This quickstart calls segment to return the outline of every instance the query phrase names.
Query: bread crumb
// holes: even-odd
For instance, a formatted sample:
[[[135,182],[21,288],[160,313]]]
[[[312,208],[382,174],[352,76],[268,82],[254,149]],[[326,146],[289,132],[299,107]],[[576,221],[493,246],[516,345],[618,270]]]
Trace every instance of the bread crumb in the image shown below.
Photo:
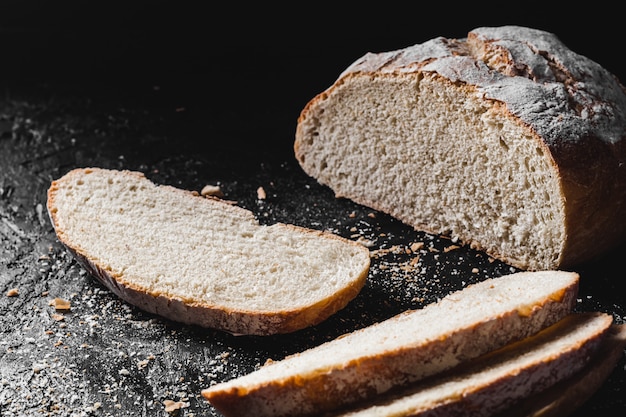
[[[54,299],[49,301],[49,305],[54,306],[57,311],[68,311],[71,309],[71,305],[69,301],[68,301],[58,297]]]
[[[460,248],[460,246],[456,245],[451,245],[445,248],[444,247],[444,252],[446,253]]]
[[[60,321],[64,320],[65,317],[61,314],[55,313],[51,315],[52,319],[56,321]]]
[[[14,297],[19,295],[19,291],[18,288],[11,288],[13,289],[9,289],[6,294],[7,297]]]
[[[416,252],[424,248],[424,242],[415,242],[411,244],[410,249],[414,252]]]
[[[266,198],[266,193],[263,187],[261,185],[257,190],[257,198],[260,200],[265,200]]]
[[[171,400],[164,400],[163,403],[166,412],[171,414],[174,413],[183,408],[189,407],[189,403],[187,403],[180,401],[176,402]]]
[[[205,196],[223,197],[224,195],[220,187],[216,185],[205,185],[202,189],[200,193],[201,195],[207,197]]]
[[[361,236],[360,235],[356,241],[356,242],[368,248],[374,246],[374,242]]]

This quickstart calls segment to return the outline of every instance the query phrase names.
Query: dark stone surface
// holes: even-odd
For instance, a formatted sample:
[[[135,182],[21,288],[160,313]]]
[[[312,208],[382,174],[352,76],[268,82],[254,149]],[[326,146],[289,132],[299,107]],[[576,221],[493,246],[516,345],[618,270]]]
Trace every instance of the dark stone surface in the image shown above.
[[[305,17],[296,12],[286,20],[262,18],[250,9],[242,20],[234,12],[189,10],[166,2],[134,3],[123,10],[112,5],[87,11],[77,5],[58,8],[39,2],[7,2],[0,11],[0,287],[0,415],[71,415],[75,416],[166,415],[164,400],[182,401],[181,416],[218,416],[199,394],[202,387],[249,372],[270,358],[277,359],[408,309],[419,308],[456,289],[476,281],[513,272],[510,267],[464,247],[447,252],[449,240],[416,232],[387,216],[335,197],[300,170],[291,152],[296,119],[305,102],[331,83],[345,66],[369,50],[395,49],[440,35],[460,36],[477,25],[510,23],[509,17],[496,22],[475,21],[409,26],[409,16],[366,14],[360,16],[318,11]],[[366,288],[348,307],[320,325],[289,335],[266,337],[236,337],[213,330],[184,326],[144,313],[113,296],[75,262],[56,239],[45,210],[46,191],[51,181],[73,168],[86,166],[139,170],[156,182],[199,191],[205,184],[219,184],[228,198],[253,211],[262,223],[287,222],[371,241],[376,254]],[[594,264],[581,266],[581,290],[577,311],[608,311],[622,324],[626,316],[620,273],[626,248],[622,246]],[[556,31],[576,50],[596,59],[623,79],[624,69],[612,54],[602,54],[586,36],[597,42],[614,35],[613,26],[597,23],[584,35],[543,15],[515,22]],[[602,388],[576,415],[624,415],[626,375],[623,358]],[[71,310],[58,312],[50,303],[57,297],[71,301]],[[264,186],[269,198],[261,202],[255,197],[257,187]],[[424,249],[407,255],[412,242],[424,242]],[[417,267],[409,264],[413,256],[420,255]],[[19,294],[6,296],[14,287]],[[325,38],[314,31],[325,30]]]

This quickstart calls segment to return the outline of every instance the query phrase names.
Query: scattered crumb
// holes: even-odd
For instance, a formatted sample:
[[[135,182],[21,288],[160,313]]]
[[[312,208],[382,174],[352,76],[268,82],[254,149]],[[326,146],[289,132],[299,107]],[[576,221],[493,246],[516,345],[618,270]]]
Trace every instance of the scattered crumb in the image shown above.
[[[71,309],[71,305],[69,301],[62,299],[58,297],[54,299],[49,301],[49,305],[54,306],[57,311],[68,311]]]
[[[456,245],[451,245],[445,248],[444,247],[444,252],[446,253],[460,248],[460,246]]]
[[[261,185],[257,190],[257,198],[260,200],[265,200],[266,198],[266,193],[263,187]]]
[[[370,218],[376,218],[376,213],[372,212],[371,212],[366,215]]]
[[[352,211],[348,216],[350,218],[355,218],[356,216],[356,212]]]
[[[479,273],[479,269],[475,267],[472,269],[472,273]]]
[[[102,403],[100,402],[95,402],[91,407],[87,407],[86,410],[87,412],[91,412],[92,413],[96,411],[102,407]]]
[[[183,408],[189,407],[189,403],[187,403],[180,401],[176,402],[171,400],[165,400],[164,399],[163,404],[165,407],[165,411],[168,413],[174,413]]]
[[[223,197],[224,195],[220,187],[216,185],[205,185],[202,189],[200,193],[201,195],[207,197],[205,196]]]
[[[356,241],[358,243],[368,248],[374,246],[374,242],[361,236],[360,235]]]
[[[152,355],[148,355],[146,359],[145,359],[138,361],[137,366],[138,369],[143,369],[147,367],[149,363],[150,360],[154,360],[155,358],[155,356],[151,354]]]
[[[411,251],[416,252],[424,248],[424,246],[425,246],[423,242],[413,242],[410,247]]]
[[[56,321],[61,321],[66,317],[61,314],[55,313],[51,315],[52,319]]]
[[[14,297],[19,295],[19,291],[18,288],[11,288],[13,289],[9,289],[6,294],[7,297]]]

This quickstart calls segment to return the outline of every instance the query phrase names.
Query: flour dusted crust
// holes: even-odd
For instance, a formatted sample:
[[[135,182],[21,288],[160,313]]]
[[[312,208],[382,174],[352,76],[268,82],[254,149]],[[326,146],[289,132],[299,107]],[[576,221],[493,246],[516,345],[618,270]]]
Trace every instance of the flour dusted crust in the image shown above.
[[[400,50],[380,53],[368,53],[345,70],[331,87],[310,101],[301,113],[296,134],[295,153],[305,171],[336,191],[338,196],[350,198],[362,204],[390,213],[418,229],[444,234],[451,233],[465,242],[513,265],[525,269],[547,269],[568,268],[602,254],[623,240],[626,233],[626,96],[623,85],[610,73],[595,62],[570,50],[553,34],[534,29],[515,26],[477,28],[461,39],[438,38]],[[368,195],[359,191],[335,189],[335,174],[311,167],[311,141],[315,142],[323,127],[322,113],[329,110],[329,97],[367,80],[387,82],[391,85],[402,85],[404,89],[418,89],[423,84],[441,85],[442,89],[451,87],[491,113],[494,121],[505,120],[534,141],[537,150],[552,168],[550,176],[556,180],[558,189],[552,197],[560,201],[553,215],[562,222],[559,243],[550,259],[537,259],[516,254],[487,239],[477,239],[473,230],[444,230],[437,225],[422,219],[416,220],[401,207],[395,207],[379,195]],[[450,141],[449,147],[457,146],[451,138],[443,136],[441,141]],[[418,171],[423,165],[416,161],[414,171]],[[399,102],[395,105],[401,110],[405,103]],[[362,175],[371,167],[364,165]],[[379,157],[373,151],[371,159]]]
[[[237,334],[263,335],[292,332],[321,322],[342,308],[359,293],[366,280],[369,268],[369,251],[360,244],[330,233],[284,224],[261,226],[250,211],[214,198],[168,186],[154,184],[139,172],[87,168],[73,170],[52,183],[48,191],[48,211],[58,238],[84,267],[120,298],[144,310],[178,322],[214,328]],[[215,253],[231,256],[231,261],[222,263]],[[327,256],[333,249],[341,259]],[[257,240],[256,232],[270,238]],[[284,238],[288,243],[276,242]]]

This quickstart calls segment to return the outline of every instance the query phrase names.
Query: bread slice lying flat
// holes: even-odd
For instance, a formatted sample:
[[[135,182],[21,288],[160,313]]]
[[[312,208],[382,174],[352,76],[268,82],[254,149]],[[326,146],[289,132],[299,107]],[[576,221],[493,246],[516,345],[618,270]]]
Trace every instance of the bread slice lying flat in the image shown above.
[[[606,336],[612,323],[612,316],[602,313],[573,314],[535,335],[462,365],[450,372],[424,382],[376,399],[370,403],[360,405],[354,410],[330,414],[334,417],[375,417],[464,416],[487,417],[513,406],[519,401],[541,392],[570,377],[582,369],[597,352]]]
[[[555,323],[570,313],[576,301],[579,277],[576,273],[560,271],[519,272],[473,284],[422,309],[410,311],[345,335],[316,347],[266,365],[251,373],[204,389],[201,394],[226,417],[245,416],[253,409],[255,416],[285,416],[317,414],[376,396],[398,386],[414,382],[449,369],[463,362],[531,335]]]
[[[343,307],[359,293],[366,280],[370,263],[369,251],[364,246],[329,233],[282,224],[261,226],[249,211],[219,200],[200,196],[191,192],[152,183],[142,173],[92,168],[73,170],[51,184],[48,193],[48,211],[58,237],[101,282],[121,298],[147,311],[180,322],[215,328],[234,333],[262,335],[291,332],[319,323]]]
[[[537,394],[526,398],[499,414],[498,417],[564,417],[569,415],[585,403],[602,385],[610,375],[618,363],[625,356],[626,342],[626,324],[613,324],[605,337],[598,351],[594,353],[583,369],[572,376]]]
[[[567,269],[602,254],[626,237],[626,94],[621,83],[597,63],[570,50],[551,33],[518,26],[476,28],[460,39],[438,38],[400,50],[367,54],[348,67],[330,87],[312,99],[300,113],[294,143],[295,154],[304,171],[339,196],[387,213],[417,229],[451,237],[521,269],[532,270]]]

